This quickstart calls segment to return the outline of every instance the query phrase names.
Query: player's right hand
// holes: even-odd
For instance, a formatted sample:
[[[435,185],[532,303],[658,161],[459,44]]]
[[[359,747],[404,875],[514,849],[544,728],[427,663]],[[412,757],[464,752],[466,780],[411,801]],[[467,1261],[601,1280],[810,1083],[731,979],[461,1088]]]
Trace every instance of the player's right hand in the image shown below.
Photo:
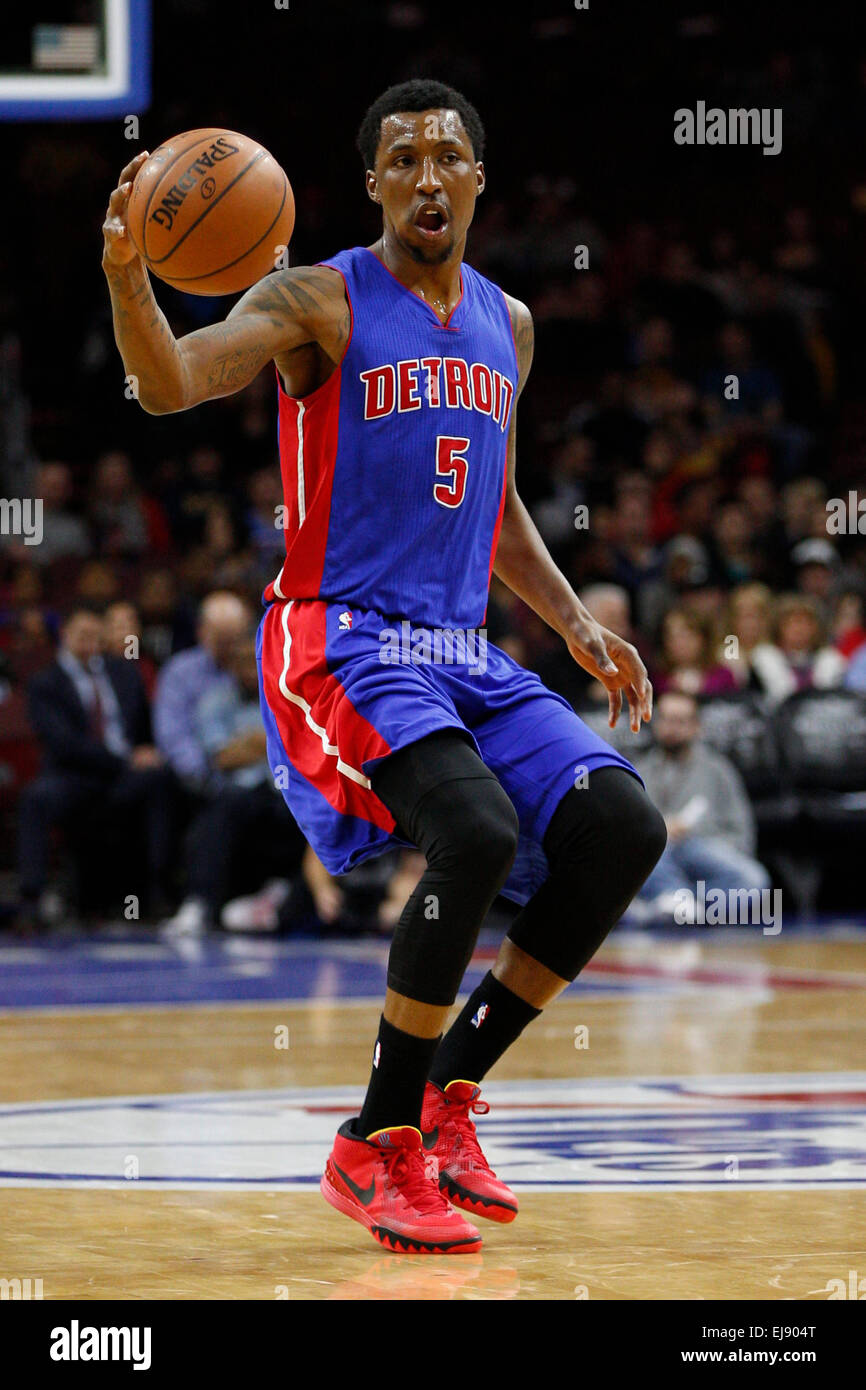
[[[124,267],[139,257],[133,245],[127,227],[127,213],[129,198],[135,176],[142,164],[149,156],[149,151],[142,151],[121,171],[117,187],[111,192],[103,228],[104,243],[102,263],[104,267]]]

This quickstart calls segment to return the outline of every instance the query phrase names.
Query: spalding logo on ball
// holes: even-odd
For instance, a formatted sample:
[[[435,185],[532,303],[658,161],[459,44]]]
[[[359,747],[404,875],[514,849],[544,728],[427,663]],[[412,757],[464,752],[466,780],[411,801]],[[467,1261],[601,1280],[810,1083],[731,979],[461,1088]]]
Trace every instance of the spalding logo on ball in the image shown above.
[[[152,273],[179,290],[200,295],[227,295],[245,290],[275,267],[276,260],[291,239],[295,216],[294,196],[285,172],[264,147],[235,131],[201,128],[174,137],[155,150],[137,172],[128,203],[128,231],[134,246]]]

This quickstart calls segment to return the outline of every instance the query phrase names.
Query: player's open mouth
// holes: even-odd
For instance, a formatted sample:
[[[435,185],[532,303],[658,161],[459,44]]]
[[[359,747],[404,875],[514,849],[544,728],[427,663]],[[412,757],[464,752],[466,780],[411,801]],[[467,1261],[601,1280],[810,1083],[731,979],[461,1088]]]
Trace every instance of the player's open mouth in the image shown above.
[[[447,215],[442,207],[437,204],[429,203],[422,206],[415,215],[414,224],[426,237],[434,238],[442,235],[447,228],[448,222]]]

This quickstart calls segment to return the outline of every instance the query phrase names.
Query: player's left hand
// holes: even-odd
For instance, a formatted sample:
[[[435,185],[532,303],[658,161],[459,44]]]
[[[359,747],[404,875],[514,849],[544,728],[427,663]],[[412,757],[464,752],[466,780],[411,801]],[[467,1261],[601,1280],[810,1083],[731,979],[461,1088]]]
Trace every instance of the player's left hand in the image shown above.
[[[615,727],[622,709],[624,694],[629,706],[631,731],[638,734],[642,723],[651,721],[653,691],[646,669],[635,647],[624,639],[590,619],[579,623],[566,640],[570,653],[580,666],[602,683],[608,691],[609,703],[609,727]]]

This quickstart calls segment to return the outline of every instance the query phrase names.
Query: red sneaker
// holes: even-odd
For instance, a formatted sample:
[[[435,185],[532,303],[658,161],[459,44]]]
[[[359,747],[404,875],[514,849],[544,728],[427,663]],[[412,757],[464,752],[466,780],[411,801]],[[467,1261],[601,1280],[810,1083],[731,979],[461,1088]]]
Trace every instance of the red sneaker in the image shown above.
[[[351,1131],[351,1120],[340,1126],[320,1184],[322,1195],[335,1208],[366,1226],[376,1240],[388,1250],[415,1253],[473,1253],[481,1248],[480,1233],[451,1206],[437,1187],[435,1156],[423,1154],[421,1131],[410,1125],[376,1132],[371,1139],[357,1138]]]
[[[514,1194],[494,1173],[481,1150],[470,1114],[487,1114],[490,1105],[479,1100],[481,1088],[475,1083],[455,1079],[443,1090],[428,1081],[425,1091],[421,1120],[425,1148],[430,1148],[439,1160],[439,1187],[454,1205],[479,1216],[502,1223],[514,1221],[519,1205]]]

